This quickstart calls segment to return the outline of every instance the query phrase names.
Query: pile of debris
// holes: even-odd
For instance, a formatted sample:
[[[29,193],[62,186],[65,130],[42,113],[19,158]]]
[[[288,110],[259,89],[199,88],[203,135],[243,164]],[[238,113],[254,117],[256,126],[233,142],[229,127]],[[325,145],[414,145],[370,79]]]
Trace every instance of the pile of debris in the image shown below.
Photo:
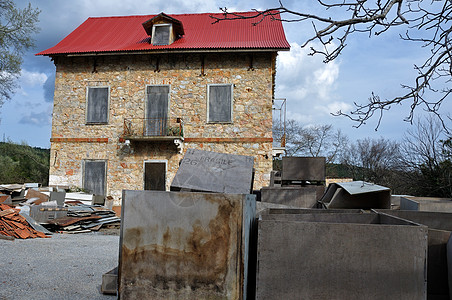
[[[29,223],[25,217],[19,214],[20,210],[5,204],[0,204],[0,237],[4,239],[12,240],[15,238],[27,239],[28,238],[44,238],[48,237],[44,232],[38,231],[33,228]]]
[[[117,217],[114,212],[98,205],[89,205],[81,203],[74,203],[63,208],[42,207],[41,205],[33,207],[32,215],[35,219],[39,219],[39,222],[52,231],[60,233],[82,233],[99,230],[103,227],[114,228],[119,228],[120,224],[120,218]],[[41,212],[41,218],[37,215],[36,211]],[[55,216],[51,216],[53,212]]]
[[[46,234],[51,235],[50,231],[61,233],[82,233],[86,232],[97,231],[103,228],[119,230],[120,222],[120,218],[117,217],[114,211],[104,207],[105,201],[104,197],[79,192],[75,193],[67,193],[62,189],[42,188],[37,184],[27,185],[16,185],[0,185],[0,204],[7,206],[8,213],[14,211],[18,217],[22,218],[27,223],[45,236]],[[17,233],[14,237],[21,238],[26,238],[24,233],[21,235]],[[2,230],[0,226],[0,234],[5,235]],[[11,231],[8,226],[4,226],[10,231]],[[2,211],[3,214],[8,214]]]

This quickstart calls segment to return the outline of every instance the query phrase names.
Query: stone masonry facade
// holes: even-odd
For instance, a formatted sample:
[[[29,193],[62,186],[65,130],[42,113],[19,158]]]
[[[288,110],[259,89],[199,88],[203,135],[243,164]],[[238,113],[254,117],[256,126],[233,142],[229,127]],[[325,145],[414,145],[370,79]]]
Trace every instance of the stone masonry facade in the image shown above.
[[[103,160],[107,162],[106,181],[106,196],[113,196],[116,205],[120,204],[123,189],[140,190],[144,188],[144,163],[148,161],[167,162],[166,187],[168,191],[183,155],[171,141],[132,141],[130,153],[123,152],[124,119],[145,118],[146,86],[166,85],[170,87],[168,118],[181,118],[183,122],[184,149],[191,148],[226,153],[253,156],[255,172],[254,190],[269,185],[270,173],[272,166],[272,103],[274,87],[276,52],[270,52],[219,52],[214,53],[140,54],[89,56],[55,56],[56,75],[51,145],[50,185],[83,187],[83,161],[88,160]],[[209,84],[233,84],[232,123],[212,124],[207,122],[207,90]],[[87,88],[96,87],[109,87],[108,124],[86,124]]]

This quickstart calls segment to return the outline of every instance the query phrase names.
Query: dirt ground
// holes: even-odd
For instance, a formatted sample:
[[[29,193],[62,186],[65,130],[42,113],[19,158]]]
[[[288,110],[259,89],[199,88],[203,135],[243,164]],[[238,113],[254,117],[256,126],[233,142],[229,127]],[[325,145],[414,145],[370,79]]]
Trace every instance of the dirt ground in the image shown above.
[[[116,299],[116,296],[103,295],[100,291],[102,275],[117,266],[119,249],[119,229],[110,229],[97,232],[74,234],[54,234],[51,238],[41,239],[43,238],[9,241],[0,239],[0,300],[27,300],[31,299],[35,300],[110,299]]]

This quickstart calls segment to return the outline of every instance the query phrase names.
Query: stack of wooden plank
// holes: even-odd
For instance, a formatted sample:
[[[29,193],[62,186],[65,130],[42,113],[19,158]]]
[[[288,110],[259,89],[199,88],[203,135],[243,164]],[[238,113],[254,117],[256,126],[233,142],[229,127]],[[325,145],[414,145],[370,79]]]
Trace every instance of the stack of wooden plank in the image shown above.
[[[44,238],[49,237],[42,232],[35,230],[27,221],[23,216],[19,214],[20,210],[12,208],[11,206],[4,204],[0,204],[0,234],[2,238],[7,239],[11,239],[18,238],[22,239],[33,238]]]

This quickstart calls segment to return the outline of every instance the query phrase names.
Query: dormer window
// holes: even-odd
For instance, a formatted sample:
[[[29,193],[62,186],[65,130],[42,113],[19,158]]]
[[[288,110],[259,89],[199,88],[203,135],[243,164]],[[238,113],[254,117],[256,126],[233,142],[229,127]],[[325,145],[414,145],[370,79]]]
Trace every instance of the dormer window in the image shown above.
[[[170,24],[155,24],[153,27],[152,32],[151,43],[154,45],[169,45],[170,43],[170,37],[172,29],[172,25]]]
[[[181,22],[178,20],[167,15],[163,13],[160,14],[142,24],[147,34],[151,36],[150,41],[151,44],[156,46],[163,45],[169,45],[171,44],[184,35],[184,30]]]

